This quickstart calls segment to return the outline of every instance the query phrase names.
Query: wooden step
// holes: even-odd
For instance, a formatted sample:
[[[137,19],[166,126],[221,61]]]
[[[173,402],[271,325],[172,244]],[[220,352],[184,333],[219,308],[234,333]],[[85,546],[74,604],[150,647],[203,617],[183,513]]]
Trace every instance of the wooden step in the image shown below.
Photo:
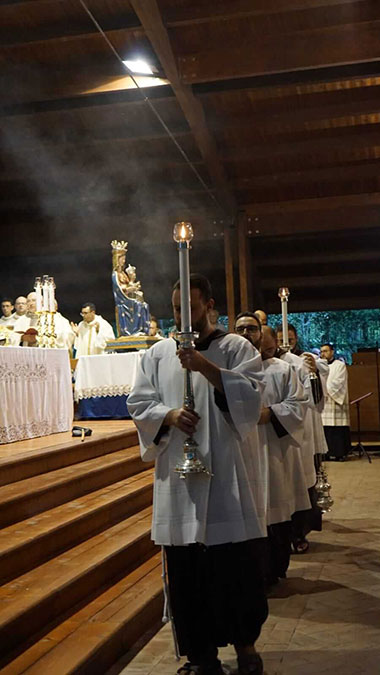
[[[147,464],[141,461],[139,448],[135,446],[86,461],[7,485],[3,486],[0,491],[0,527],[4,527],[71,500],[110,484],[119,481],[147,468]]]
[[[2,675],[20,675],[24,673],[31,675],[66,675],[73,674],[104,675],[108,668],[131,648],[138,638],[160,619],[163,607],[161,569],[161,554],[158,553],[101,594],[95,599],[63,621],[19,655],[13,655],[12,661],[1,670]]]
[[[138,445],[137,431],[133,429],[128,429],[124,431],[111,433],[107,436],[99,438],[85,437],[83,442],[79,439],[53,446],[16,453],[11,457],[0,458],[0,486],[48,472],[97,457],[112,453],[129,447]]]
[[[138,474],[81,497],[77,499],[36,515],[29,519],[11,525],[0,530],[0,580],[1,584],[22,574],[34,567],[41,564],[56,554],[62,552],[138,511],[151,505],[153,488],[153,470],[149,469]]]
[[[5,656],[13,649],[58,618],[63,612],[70,612],[76,604],[97,593],[103,586],[119,576],[130,573],[157,550],[150,538],[151,508],[149,507],[54,558],[1,587],[0,592],[0,655]]]

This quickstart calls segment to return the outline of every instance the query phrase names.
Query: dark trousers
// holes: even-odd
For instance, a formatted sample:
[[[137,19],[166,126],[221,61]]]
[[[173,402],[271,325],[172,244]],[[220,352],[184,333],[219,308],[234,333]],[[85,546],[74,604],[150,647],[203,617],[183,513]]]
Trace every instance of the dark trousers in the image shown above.
[[[171,606],[180,654],[187,655],[188,660],[195,665],[209,663],[217,658],[217,648],[229,644],[245,646],[255,643],[268,614],[268,608],[265,591],[265,572],[266,539],[256,539],[243,542],[209,546],[194,544],[187,546],[171,546],[165,547],[167,562],[170,598]]]
[[[269,586],[277,582],[279,578],[285,578],[287,570],[289,566],[291,550],[291,540],[292,530],[291,521],[286,521],[268,526],[268,558],[266,574],[267,585]]]

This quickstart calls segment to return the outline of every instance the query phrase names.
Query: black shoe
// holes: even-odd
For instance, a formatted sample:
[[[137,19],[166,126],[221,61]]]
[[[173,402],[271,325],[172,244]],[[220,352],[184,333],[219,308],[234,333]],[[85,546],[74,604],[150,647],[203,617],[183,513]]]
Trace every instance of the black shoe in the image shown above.
[[[177,675],[230,675],[230,670],[228,667],[223,665],[219,662],[212,666],[195,665],[188,662],[181,666],[177,672]]]
[[[251,654],[246,662],[244,659],[244,666],[241,662],[238,658],[238,675],[263,675],[264,670],[262,658],[259,654]]]

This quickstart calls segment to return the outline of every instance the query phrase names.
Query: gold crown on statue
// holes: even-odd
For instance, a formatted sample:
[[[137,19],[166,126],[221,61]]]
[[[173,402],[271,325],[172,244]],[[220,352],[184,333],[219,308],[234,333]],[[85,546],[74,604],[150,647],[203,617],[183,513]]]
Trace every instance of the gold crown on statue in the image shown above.
[[[128,244],[129,243],[123,240],[121,241],[114,240],[110,242],[112,243],[111,244],[113,251],[124,252],[128,251],[127,250]]]

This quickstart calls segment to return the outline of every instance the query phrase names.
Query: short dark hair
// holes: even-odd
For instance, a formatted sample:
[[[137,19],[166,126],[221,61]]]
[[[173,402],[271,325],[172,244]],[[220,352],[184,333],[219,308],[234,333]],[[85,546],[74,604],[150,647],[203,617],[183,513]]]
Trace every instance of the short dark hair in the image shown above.
[[[200,290],[202,298],[206,303],[213,297],[212,292],[212,288],[210,283],[208,279],[204,276],[193,272],[190,276],[190,288]],[[178,279],[174,285],[172,291],[180,289],[180,279]]]
[[[85,302],[84,304],[83,302],[81,308],[82,310],[87,307],[91,310],[90,311],[96,312],[96,307],[94,303],[92,302]]]
[[[243,311],[245,312],[240,312],[235,318],[234,325],[236,326],[237,321],[241,318],[245,317],[254,318],[257,322],[261,331],[262,330],[262,326],[261,322],[259,318],[254,312],[248,311]]]
[[[297,330],[293,324],[288,323],[288,331],[291,330],[293,331],[296,337],[297,339],[298,337],[298,335]],[[276,334],[277,333],[279,332],[283,332],[283,329],[282,324],[278,324],[275,329]]]
[[[273,339],[276,340],[277,338],[276,332],[271,326],[267,325],[268,326],[264,326],[265,331],[270,334]]]
[[[321,344],[321,349],[324,346],[328,346],[330,349],[331,350],[335,351],[334,345],[330,344],[332,343],[325,342]]]
[[[11,298],[7,297],[4,297],[3,299],[2,297],[1,304],[5,302],[9,302],[13,305],[14,304]]]
[[[155,316],[151,314],[150,317],[150,319],[148,320],[156,322],[158,326],[158,321],[156,317]]]

